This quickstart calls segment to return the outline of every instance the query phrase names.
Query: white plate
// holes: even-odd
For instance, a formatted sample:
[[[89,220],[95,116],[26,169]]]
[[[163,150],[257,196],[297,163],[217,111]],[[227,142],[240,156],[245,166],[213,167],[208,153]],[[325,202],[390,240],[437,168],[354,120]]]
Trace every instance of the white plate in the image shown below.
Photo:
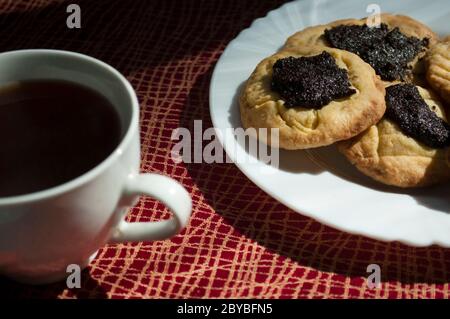
[[[268,165],[260,161],[253,163],[235,161],[240,170],[257,185],[271,196],[295,211],[338,229],[386,241],[396,240],[414,246],[427,246],[433,244],[450,247],[450,187],[446,186],[407,191],[383,186],[362,175],[355,169],[332,146],[308,151],[280,151],[280,166],[271,174],[263,174],[261,169]],[[343,1],[329,0],[305,0],[288,3],[269,13],[266,17],[255,20],[251,27],[243,31],[229,44],[217,64],[212,79],[210,90],[210,111],[214,127],[221,132],[228,128],[236,128],[241,126],[237,101],[239,89],[260,60],[278,50],[289,35],[308,26],[325,23],[342,18],[359,18],[367,16],[366,7],[375,1],[347,0]],[[377,0],[382,12],[405,14],[424,22],[441,35],[449,33],[448,22],[450,18],[450,2],[446,0],[425,1],[421,0],[383,1]],[[247,156],[245,148],[239,144],[233,149],[230,143],[225,143],[224,148],[230,158],[234,161],[237,156]],[[222,136],[218,136],[221,143],[234,140],[236,136],[229,130]]]

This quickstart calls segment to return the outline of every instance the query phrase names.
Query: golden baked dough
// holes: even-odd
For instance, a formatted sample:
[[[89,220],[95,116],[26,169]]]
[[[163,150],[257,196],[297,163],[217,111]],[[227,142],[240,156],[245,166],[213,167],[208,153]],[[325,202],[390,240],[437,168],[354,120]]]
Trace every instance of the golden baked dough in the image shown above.
[[[337,141],[347,139],[360,133],[377,122],[385,112],[384,87],[372,68],[356,55],[346,51],[322,47],[316,48],[308,48],[279,52],[259,63],[247,82],[240,98],[240,108],[242,123],[245,128],[279,128],[279,147],[286,149],[302,149],[322,146],[331,144]],[[349,80],[356,93],[346,98],[335,100],[319,109],[312,109],[300,107],[286,108],[279,94],[271,90],[272,68],[277,60],[290,56],[296,57],[316,55],[326,51],[333,56],[338,67],[347,69]],[[270,145],[270,140],[263,140]]]
[[[323,34],[325,30],[341,25],[363,25],[367,23],[367,18],[360,19],[345,19],[332,22],[328,24],[309,27],[289,37],[286,42],[283,49],[287,50],[292,49],[317,45],[327,47],[329,46],[327,41]],[[437,42],[438,36],[427,26],[407,16],[384,13],[380,15],[381,23],[385,23],[390,29],[397,27],[404,34],[408,36],[413,36],[420,39],[428,38],[430,46],[435,44]],[[414,74],[424,74],[424,68],[423,63],[418,63],[426,53],[421,51],[415,59],[408,64],[412,69]],[[416,80],[420,83],[420,78]]]
[[[384,117],[380,122],[358,136],[346,141],[340,142],[338,146],[341,152],[363,173],[382,183],[402,187],[415,187],[431,185],[450,179],[450,171],[447,165],[447,153],[449,148],[439,149],[431,148],[404,134],[398,125]],[[420,94],[430,108],[440,117],[447,120],[444,107],[435,94],[428,90],[418,87]]]
[[[442,97],[446,102],[450,103],[450,36],[447,39],[432,46],[428,52],[426,58],[426,64],[427,68],[426,77],[428,82]]]

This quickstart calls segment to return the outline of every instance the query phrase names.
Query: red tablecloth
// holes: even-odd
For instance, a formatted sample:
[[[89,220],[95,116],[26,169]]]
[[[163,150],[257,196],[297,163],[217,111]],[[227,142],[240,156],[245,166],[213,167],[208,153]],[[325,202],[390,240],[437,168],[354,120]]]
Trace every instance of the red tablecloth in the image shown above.
[[[267,195],[246,178],[233,164],[174,164],[170,158],[170,151],[175,142],[170,139],[173,130],[178,127],[192,128],[194,119],[202,119],[204,128],[211,126],[208,108],[209,82],[215,63],[228,42],[256,18],[279,6],[281,1],[237,0],[203,1],[93,0],[63,1],[31,0],[0,1],[0,51],[22,48],[54,48],[78,51],[103,60],[117,68],[130,80],[141,102],[142,172],[160,172],[175,178],[190,190],[194,204],[192,220],[186,230],[171,240],[146,243],[111,245],[102,248],[97,257],[83,274],[82,289],[68,290],[63,283],[39,287],[24,286],[0,278],[0,294],[5,297],[118,298],[206,298],[210,297],[261,298],[430,297],[449,297],[450,251],[439,247],[413,248],[397,243],[384,243],[332,229],[290,210]],[[155,220],[169,216],[163,205],[144,197],[128,216],[131,221]],[[66,6],[73,2],[78,3],[82,11],[82,28],[70,30],[66,27]],[[369,263],[378,263],[382,269],[382,289],[369,289],[366,285],[366,268]]]

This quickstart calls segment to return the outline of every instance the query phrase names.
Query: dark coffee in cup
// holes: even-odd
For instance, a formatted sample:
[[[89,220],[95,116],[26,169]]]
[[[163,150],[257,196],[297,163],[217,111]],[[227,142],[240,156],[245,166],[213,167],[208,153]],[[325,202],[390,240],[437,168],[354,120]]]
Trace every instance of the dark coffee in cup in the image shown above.
[[[48,80],[34,80],[11,83],[0,88],[0,197],[20,195],[40,191],[62,184],[80,176],[95,167],[109,156],[118,145],[121,137],[121,124],[115,107],[101,94],[89,88],[71,82]]]

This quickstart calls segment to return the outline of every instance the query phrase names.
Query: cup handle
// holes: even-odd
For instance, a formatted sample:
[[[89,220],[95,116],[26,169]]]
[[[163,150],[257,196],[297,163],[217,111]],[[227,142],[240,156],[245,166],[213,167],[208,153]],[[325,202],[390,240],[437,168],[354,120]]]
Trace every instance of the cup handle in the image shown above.
[[[122,220],[109,242],[114,243],[148,241],[159,240],[171,238],[184,228],[187,224],[191,214],[192,206],[192,201],[187,191],[176,181],[168,177],[157,174],[141,174],[139,175],[132,175],[128,177],[124,192],[124,196],[131,197],[142,195],[150,196],[163,203],[172,211],[173,215],[171,219],[167,220],[152,222],[141,222],[129,223]]]

